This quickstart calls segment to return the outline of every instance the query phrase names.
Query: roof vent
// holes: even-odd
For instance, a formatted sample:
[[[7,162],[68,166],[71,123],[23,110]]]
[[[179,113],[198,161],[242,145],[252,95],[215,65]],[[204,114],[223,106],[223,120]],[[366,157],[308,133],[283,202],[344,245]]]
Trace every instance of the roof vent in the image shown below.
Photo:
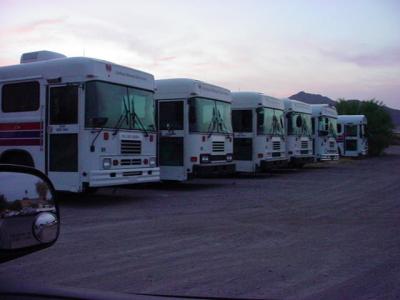
[[[26,53],[22,54],[20,61],[21,64],[41,61],[45,61],[55,59],[66,58],[66,56],[62,54],[55,52],[53,52],[44,50],[42,51],[38,51]]]

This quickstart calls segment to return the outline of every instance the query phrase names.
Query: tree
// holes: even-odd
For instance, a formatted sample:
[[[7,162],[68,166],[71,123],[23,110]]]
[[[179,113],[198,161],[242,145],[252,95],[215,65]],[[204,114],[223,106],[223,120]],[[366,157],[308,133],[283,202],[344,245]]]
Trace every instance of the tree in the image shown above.
[[[390,145],[392,139],[394,126],[390,114],[386,111],[383,103],[374,99],[365,101],[340,99],[336,106],[339,115],[365,115],[368,121],[367,130],[369,154],[374,156],[379,155]]]
[[[38,181],[36,184],[36,191],[38,195],[40,200],[43,201],[47,200],[48,189],[48,185],[44,182],[42,181]]]

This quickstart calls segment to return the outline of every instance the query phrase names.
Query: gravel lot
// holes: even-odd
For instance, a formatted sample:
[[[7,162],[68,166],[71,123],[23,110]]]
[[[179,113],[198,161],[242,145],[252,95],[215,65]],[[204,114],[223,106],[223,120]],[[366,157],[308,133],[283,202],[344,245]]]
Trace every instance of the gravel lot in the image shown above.
[[[197,179],[185,184],[160,184],[118,189],[105,189],[92,196],[64,196],[61,200],[62,231],[58,242],[52,248],[0,265],[0,273],[26,281],[38,278],[42,283],[125,292],[152,293],[183,295],[264,298],[355,299],[400,298],[400,147],[391,147],[383,157],[360,160],[343,160],[339,162],[312,165],[301,170],[282,170],[265,175],[211,179]]]

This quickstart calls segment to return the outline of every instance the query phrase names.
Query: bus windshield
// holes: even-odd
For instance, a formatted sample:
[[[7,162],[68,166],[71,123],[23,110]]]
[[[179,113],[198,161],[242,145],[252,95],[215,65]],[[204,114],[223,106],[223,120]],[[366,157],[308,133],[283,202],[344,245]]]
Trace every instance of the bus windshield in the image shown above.
[[[257,134],[262,135],[262,134],[269,135],[282,136],[285,134],[284,129],[284,114],[283,110],[268,108],[265,107],[257,109]]]
[[[231,104],[226,102],[211,99],[201,98],[193,98],[189,100],[189,128],[190,132],[197,132],[210,133],[214,132],[219,133],[232,133],[231,116]]]
[[[288,120],[288,134],[290,135],[307,136],[311,136],[311,131],[312,127],[311,122],[311,115],[306,113],[294,112],[289,115]]]
[[[103,118],[107,121],[100,127],[107,128],[114,128],[118,125],[122,129],[131,129],[147,131],[155,131],[154,93],[152,92],[126,86],[98,81],[86,82],[85,97],[86,95],[85,116],[85,127],[89,128],[98,127],[93,120],[97,118]]]
[[[319,118],[319,135],[323,136],[336,137],[337,137],[337,119],[332,117],[328,117],[324,116]]]

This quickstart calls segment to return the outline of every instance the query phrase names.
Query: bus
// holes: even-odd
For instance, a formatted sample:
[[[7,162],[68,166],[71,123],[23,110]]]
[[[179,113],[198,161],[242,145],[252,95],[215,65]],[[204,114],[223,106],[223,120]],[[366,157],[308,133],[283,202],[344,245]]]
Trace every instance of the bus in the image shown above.
[[[159,181],[159,170],[156,159],[156,135],[154,97],[155,83],[153,75],[105,61],[84,57],[70,57],[50,51],[39,51],[23,54],[19,65],[0,67],[0,162],[31,166],[47,174],[56,189],[60,191],[82,192],[101,187]]]
[[[286,148],[290,166],[301,167],[307,163],[314,162],[314,157],[312,145],[312,125],[311,118],[312,112],[311,105],[300,101],[289,99],[284,99],[286,127]]]
[[[287,160],[285,144],[284,104],[282,100],[278,99],[256,92],[234,92],[232,95],[232,119],[234,135],[234,160],[236,164],[236,170],[239,172],[254,172],[265,171],[286,164]]]
[[[231,119],[231,92],[227,89],[192,79],[177,78],[173,79],[156,80],[156,93],[158,129],[159,134],[158,149],[159,164],[161,173],[161,180],[185,181],[193,177],[205,177],[213,175],[231,174],[235,172],[235,165],[233,161],[233,137]]]
[[[338,118],[337,128],[338,134],[337,141],[339,153],[341,156],[356,157],[362,156],[366,156],[368,152],[368,143],[366,131],[367,131],[367,119],[365,115],[339,115]]]
[[[336,108],[327,104],[315,104],[311,105],[312,111],[312,123],[313,145],[313,151],[316,161],[338,160],[339,158],[337,145],[336,141],[337,133],[337,113]]]

